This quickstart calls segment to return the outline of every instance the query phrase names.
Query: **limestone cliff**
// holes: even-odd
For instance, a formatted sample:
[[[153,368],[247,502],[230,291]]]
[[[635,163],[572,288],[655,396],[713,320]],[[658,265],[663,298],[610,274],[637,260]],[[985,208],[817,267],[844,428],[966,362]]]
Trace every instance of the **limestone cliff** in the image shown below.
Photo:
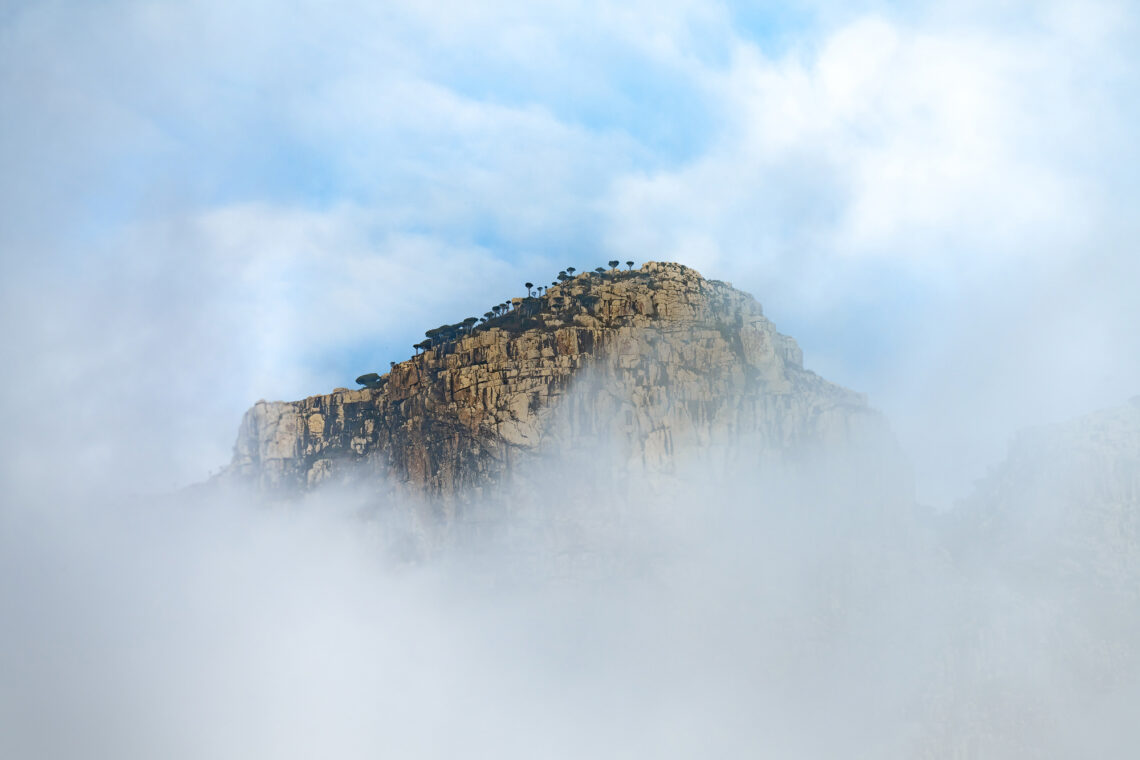
[[[801,352],[794,340],[777,332],[751,296],[679,264],[650,262],[637,271],[580,274],[546,290],[541,296],[514,300],[513,308],[455,339],[444,341],[397,365],[365,389],[337,391],[292,402],[258,402],[244,417],[227,477],[248,480],[267,492],[296,492],[350,476],[374,478],[378,487],[421,495],[443,504],[495,490],[527,456],[607,443],[620,469],[670,470],[687,457],[714,447],[730,452],[736,442],[749,441],[750,466],[760,466],[884,432],[886,426],[860,395],[827,382],[803,368]]]

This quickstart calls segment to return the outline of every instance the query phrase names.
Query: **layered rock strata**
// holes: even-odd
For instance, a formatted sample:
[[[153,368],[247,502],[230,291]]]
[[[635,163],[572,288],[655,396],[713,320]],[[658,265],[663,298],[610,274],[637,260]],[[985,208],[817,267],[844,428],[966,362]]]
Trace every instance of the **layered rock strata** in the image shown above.
[[[650,262],[634,272],[584,273],[548,289],[541,297],[514,300],[513,309],[460,338],[433,347],[393,367],[370,388],[337,391],[292,402],[259,402],[246,413],[226,477],[247,480],[266,492],[299,492],[352,476],[374,478],[378,487],[423,496],[443,505],[478,497],[500,487],[520,462],[536,455],[604,445],[617,470],[671,471],[689,456],[707,456],[712,449],[730,453],[744,440],[752,466],[770,464],[831,446],[843,446],[869,437],[890,438],[880,416],[869,408],[863,396],[827,382],[803,368],[801,351],[794,340],[777,332],[751,296],[679,264]]]

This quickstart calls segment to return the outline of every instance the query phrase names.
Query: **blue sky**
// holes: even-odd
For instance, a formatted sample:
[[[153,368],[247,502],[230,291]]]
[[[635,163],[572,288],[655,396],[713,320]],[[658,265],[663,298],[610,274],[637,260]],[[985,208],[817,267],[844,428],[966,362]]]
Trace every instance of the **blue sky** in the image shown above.
[[[75,460],[95,470],[143,461],[147,487],[189,482],[225,461],[241,410],[258,398],[292,398],[322,392],[408,355],[425,328],[473,314],[570,264],[585,269],[610,259],[677,260],[754,293],[781,330],[801,340],[810,369],[864,392],[891,415],[932,500],[943,499],[998,455],[1013,429],[1119,402],[1140,390],[1136,244],[1137,10],[1127,2],[885,3],[491,3],[135,2],[10,3],[0,19],[0,250],[4,257],[5,401],[12,424],[70,429]],[[39,394],[63,400],[47,410],[19,401]],[[36,467],[27,451],[8,466]]]

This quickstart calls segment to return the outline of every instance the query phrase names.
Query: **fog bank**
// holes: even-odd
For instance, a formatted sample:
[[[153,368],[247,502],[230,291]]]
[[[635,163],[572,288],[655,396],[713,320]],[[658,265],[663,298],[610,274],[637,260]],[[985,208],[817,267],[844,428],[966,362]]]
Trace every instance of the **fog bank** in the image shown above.
[[[20,494],[20,508],[0,512],[0,598],[6,622],[0,634],[0,754],[13,757],[431,757],[733,756],[810,757],[1124,757],[1140,746],[1140,734],[1127,716],[1140,694],[1135,643],[1140,625],[1134,598],[1105,588],[1024,577],[1001,563],[1000,553],[965,558],[946,545],[936,517],[864,491],[821,485],[823,473],[782,480],[695,464],[670,475],[651,475],[606,494],[587,465],[536,461],[527,480],[550,484],[540,492],[469,512],[480,519],[454,523],[444,540],[424,539],[412,504],[374,504],[365,490],[330,490],[290,503],[264,504],[243,493],[203,488],[163,498],[109,499]],[[409,543],[434,549],[409,553]]]

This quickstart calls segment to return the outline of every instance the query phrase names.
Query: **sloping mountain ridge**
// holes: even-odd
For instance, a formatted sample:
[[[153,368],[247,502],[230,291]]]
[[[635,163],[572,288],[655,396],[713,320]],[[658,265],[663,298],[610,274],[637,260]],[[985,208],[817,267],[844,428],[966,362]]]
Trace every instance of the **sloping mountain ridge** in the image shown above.
[[[622,468],[669,472],[684,456],[746,440],[759,459],[748,466],[771,465],[823,448],[847,446],[865,438],[890,439],[884,419],[858,394],[826,381],[803,368],[801,351],[794,340],[777,332],[753,297],[677,263],[649,262],[638,270],[582,273],[547,289],[541,296],[513,299],[514,308],[461,335],[440,341],[358,390],[341,389],[293,402],[258,402],[242,420],[232,462],[222,476],[250,483],[263,493],[296,493],[350,477],[372,478],[379,489],[421,496],[445,504],[488,495],[527,456],[612,443]]]

